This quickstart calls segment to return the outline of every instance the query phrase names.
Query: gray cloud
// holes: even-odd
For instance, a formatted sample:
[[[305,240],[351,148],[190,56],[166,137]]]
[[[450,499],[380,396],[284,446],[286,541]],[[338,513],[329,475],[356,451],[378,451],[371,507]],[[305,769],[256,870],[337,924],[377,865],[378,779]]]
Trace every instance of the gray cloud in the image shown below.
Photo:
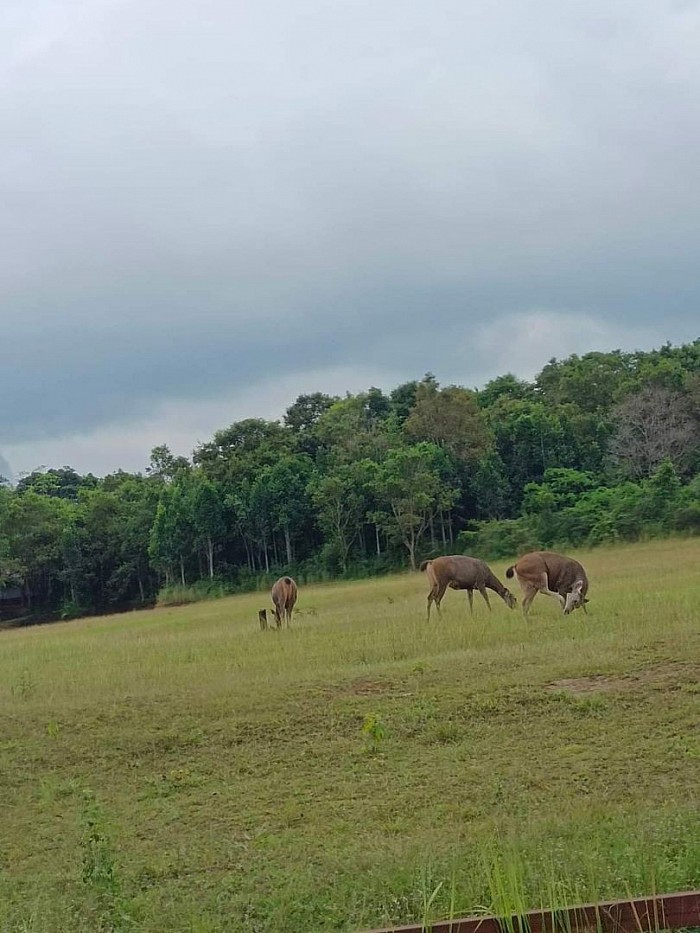
[[[361,370],[406,379],[432,369],[440,378],[473,384],[502,368],[530,368],[515,342],[513,321],[535,312],[549,314],[571,350],[613,336],[628,346],[695,337],[700,284],[696,274],[700,236],[700,13],[697,4],[637,2],[572,6],[548,0],[503,4],[390,0],[386,3],[261,0],[255,3],[100,0],[82,6],[24,0],[0,12],[2,53],[0,192],[3,202],[0,325],[11,348],[0,373],[0,444],[42,461],[42,445],[147,421],[156,426],[165,405],[215,405],[237,394],[251,399],[275,377],[297,386],[308,372]]]
[[[14,475],[9,463],[0,453],[0,478],[11,481],[14,479]]]

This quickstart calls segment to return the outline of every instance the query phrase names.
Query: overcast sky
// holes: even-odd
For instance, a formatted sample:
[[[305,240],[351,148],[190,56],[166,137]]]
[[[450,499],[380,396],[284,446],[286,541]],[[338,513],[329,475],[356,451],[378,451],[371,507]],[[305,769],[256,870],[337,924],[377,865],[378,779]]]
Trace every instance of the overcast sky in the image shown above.
[[[688,0],[581,0],[197,0],[5,0],[0,9],[0,335],[0,473],[71,464],[80,470],[143,469],[151,447],[164,441],[181,454],[234,420],[250,416],[278,417],[300,392],[387,387],[432,370],[440,381],[475,386],[506,370],[530,377],[551,357],[595,349],[633,349],[692,339],[700,334],[700,5]]]

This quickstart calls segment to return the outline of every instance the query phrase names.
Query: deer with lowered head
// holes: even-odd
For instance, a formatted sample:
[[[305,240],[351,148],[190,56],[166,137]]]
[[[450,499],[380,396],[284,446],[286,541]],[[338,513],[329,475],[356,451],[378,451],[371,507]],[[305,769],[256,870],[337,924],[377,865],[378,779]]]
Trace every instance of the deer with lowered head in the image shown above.
[[[285,620],[289,628],[291,622],[293,610],[297,599],[298,591],[296,583],[291,577],[286,576],[277,580],[273,586],[271,592],[272,601],[274,606],[274,612],[277,628],[280,628]]]
[[[506,570],[506,578],[516,577],[524,593],[522,608],[526,619],[532,602],[538,592],[557,599],[564,614],[567,615],[576,609],[581,608],[586,612],[588,580],[585,570],[578,561],[551,551],[537,551],[526,554]]]
[[[426,572],[431,588],[427,598],[427,617],[429,622],[431,606],[434,601],[439,616],[441,613],[440,604],[447,588],[458,590],[466,590],[469,602],[470,612],[473,613],[473,590],[479,590],[490,611],[491,607],[486,590],[490,589],[496,592],[512,610],[518,603],[514,595],[502,584],[483,560],[463,555],[451,555],[423,561],[419,569]]]

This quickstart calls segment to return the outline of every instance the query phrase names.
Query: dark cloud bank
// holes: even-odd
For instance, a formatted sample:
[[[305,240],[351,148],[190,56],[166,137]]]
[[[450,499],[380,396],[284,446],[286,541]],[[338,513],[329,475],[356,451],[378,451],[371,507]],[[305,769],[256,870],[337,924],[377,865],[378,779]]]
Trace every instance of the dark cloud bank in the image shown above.
[[[3,253],[0,283],[3,345],[11,347],[0,370],[0,448],[42,461],[42,443],[154,418],[165,401],[212,401],[306,372],[347,366],[397,379],[432,372],[471,385],[506,368],[534,368],[544,360],[533,341],[521,352],[529,321],[549,321],[562,338],[545,334],[546,353],[689,339],[696,336],[700,286],[696,271],[700,238],[700,14],[697,4],[607,4],[418,2],[344,3],[114,2],[71,8],[55,2],[11,3],[0,16],[5,48],[0,108],[5,142],[0,159]]]

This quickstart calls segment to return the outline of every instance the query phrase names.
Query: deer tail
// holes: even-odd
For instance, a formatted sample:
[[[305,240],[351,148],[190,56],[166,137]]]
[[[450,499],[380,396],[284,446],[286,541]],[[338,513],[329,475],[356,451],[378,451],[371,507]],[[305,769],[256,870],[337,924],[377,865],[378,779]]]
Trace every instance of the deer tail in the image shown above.
[[[514,574],[514,569],[515,565],[511,565],[506,571],[505,574],[506,578],[511,579],[513,578]]]
[[[422,572],[426,571],[432,561],[430,560],[424,560],[420,565],[419,570]]]

